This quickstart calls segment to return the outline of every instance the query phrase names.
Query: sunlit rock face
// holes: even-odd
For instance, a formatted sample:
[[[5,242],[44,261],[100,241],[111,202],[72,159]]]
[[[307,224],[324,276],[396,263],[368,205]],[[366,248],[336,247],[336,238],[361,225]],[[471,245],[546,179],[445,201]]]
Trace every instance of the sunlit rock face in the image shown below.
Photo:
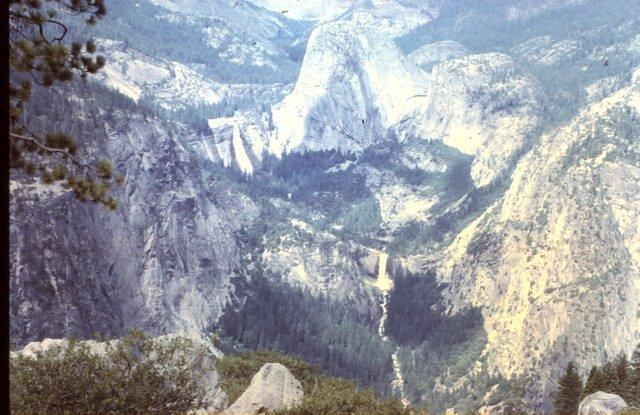
[[[261,367],[259,371],[252,378],[250,384],[240,397],[231,406],[225,410],[224,415],[231,415],[259,414],[266,410],[273,411],[292,408],[299,405],[302,401],[304,393],[300,382],[284,365],[277,363],[267,363]]]
[[[528,141],[544,115],[542,103],[544,95],[535,81],[507,55],[497,53],[466,56],[436,64],[429,75],[417,67],[400,53],[390,40],[362,29],[349,22],[322,24],[311,36],[300,76],[293,92],[274,108],[273,118],[275,127],[269,151],[279,154],[295,151],[331,149],[360,152],[371,145],[390,140],[403,140],[407,137],[416,136],[429,140],[441,140],[444,144],[474,157],[471,175],[477,187],[486,186],[505,173]]]
[[[599,391],[586,396],[580,403],[579,409],[578,411],[579,415],[589,415],[593,414],[604,415],[614,415],[623,412],[628,406],[624,399],[618,395]]]
[[[321,25],[311,35],[300,75],[293,92],[274,108],[275,133],[270,145],[271,151],[277,154],[298,150],[317,150],[333,148],[352,151],[359,151],[374,143],[384,139],[391,131],[415,106],[409,98],[418,92],[424,82],[424,75],[416,68],[409,64],[389,38],[360,27],[352,22],[336,22]]]
[[[431,73],[431,79],[422,95],[414,99],[420,100],[419,127],[419,135],[426,139],[440,139],[447,145],[474,157],[471,175],[477,187],[484,186],[492,182],[509,168],[514,158],[531,137],[532,132],[541,120],[543,115],[542,100],[544,96],[535,80],[524,71],[507,55],[492,53],[479,55],[472,55],[435,65]]]
[[[583,367],[634,347],[640,337],[640,229],[637,224],[640,213],[640,147],[636,138],[640,132],[640,125],[636,122],[640,113],[640,84],[636,82],[585,109],[569,123],[542,136],[540,144],[521,160],[511,178],[512,182],[506,193],[460,234],[448,249],[441,269],[443,278],[451,283],[447,291],[452,311],[470,304],[482,307],[489,341],[487,352],[489,362],[503,374],[524,375],[527,368],[540,376],[537,404],[547,403],[563,365],[558,363],[574,359]]]
[[[259,115],[251,112],[242,112],[230,117],[211,119],[208,122],[212,134],[210,139],[200,140],[196,143],[199,151],[214,163],[221,163],[226,167],[231,167],[238,170],[247,175],[252,175],[260,166],[263,156],[266,152],[269,138],[269,117],[264,113]]]

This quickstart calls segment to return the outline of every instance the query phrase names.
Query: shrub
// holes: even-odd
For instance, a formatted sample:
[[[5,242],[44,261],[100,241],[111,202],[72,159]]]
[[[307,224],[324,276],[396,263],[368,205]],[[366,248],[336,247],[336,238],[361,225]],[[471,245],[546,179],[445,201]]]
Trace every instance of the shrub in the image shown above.
[[[309,394],[305,395],[302,404],[294,408],[277,411],[273,415],[315,415],[319,414],[326,415],[402,415],[417,414],[413,409],[406,407],[397,399],[382,400],[376,397],[372,389],[368,388],[359,388],[354,382],[339,378],[321,378]]]
[[[92,351],[87,344],[72,340],[67,347],[52,348],[35,356],[17,356],[10,359],[10,395],[12,412],[16,414],[80,414],[84,413],[99,414],[145,414],[149,413],[164,414],[184,413],[198,407],[204,395],[204,390],[197,377],[197,372],[190,363],[204,349],[195,347],[191,341],[183,338],[175,338],[162,341],[154,341],[140,332],[133,332],[123,340],[106,343],[104,354]]]

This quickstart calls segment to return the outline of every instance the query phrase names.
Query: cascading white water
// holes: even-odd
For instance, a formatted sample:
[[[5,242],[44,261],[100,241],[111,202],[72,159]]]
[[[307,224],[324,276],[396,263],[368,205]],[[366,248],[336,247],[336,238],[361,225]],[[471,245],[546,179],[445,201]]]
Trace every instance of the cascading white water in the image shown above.
[[[378,328],[378,333],[383,341],[388,342],[389,338],[385,334],[385,329],[388,316],[388,308],[389,294],[393,286],[393,281],[388,275],[386,271],[388,258],[388,254],[381,252],[379,253],[378,276],[375,285],[382,293],[382,303],[381,301],[382,314]],[[405,395],[404,386],[405,382],[403,376],[402,369],[399,357],[399,348],[396,349],[392,356],[393,369],[394,373],[394,379],[391,385],[393,390],[399,393],[402,403],[406,406],[410,404]]]
[[[381,307],[383,312],[378,327],[378,332],[383,341],[388,341],[388,337],[384,334],[386,322],[388,314],[388,306],[389,292],[393,286],[393,282],[386,273],[386,267],[388,258],[388,254],[382,252],[379,254],[378,275],[375,285],[382,293],[382,300]]]

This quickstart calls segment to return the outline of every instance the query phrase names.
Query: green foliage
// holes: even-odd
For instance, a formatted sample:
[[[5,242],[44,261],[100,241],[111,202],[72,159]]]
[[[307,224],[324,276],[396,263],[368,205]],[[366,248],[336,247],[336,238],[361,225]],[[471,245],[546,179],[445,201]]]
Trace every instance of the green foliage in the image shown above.
[[[630,363],[625,353],[621,353],[614,359],[614,374],[615,372],[614,391],[615,393],[620,395],[624,398],[628,399],[629,397],[627,391],[630,378]]]
[[[631,357],[631,371],[628,382],[627,387],[629,399],[629,404],[640,407],[640,343],[635,349]]]
[[[366,184],[364,176],[355,172],[352,164],[357,157],[353,154],[332,150],[285,154],[280,159],[272,155],[264,155],[262,169],[250,180],[243,176],[226,171],[216,170],[216,179],[227,179],[262,205],[262,235],[257,244],[262,244],[262,236],[266,242],[279,240],[280,236],[291,231],[290,220],[293,214],[320,229],[336,233],[336,225],[342,225],[345,236],[358,241],[368,240],[378,228],[381,220],[377,201]],[[289,203],[274,206],[273,199],[281,199],[295,205],[295,212],[291,211]]]
[[[440,340],[440,332],[433,332],[417,347],[402,346],[400,356],[406,381],[405,390],[409,399],[416,402],[421,401],[427,404],[430,410],[435,413],[443,413],[448,407],[455,407],[458,413],[472,413],[483,405],[482,396],[496,385],[500,385],[506,381],[499,376],[491,376],[481,355],[487,343],[486,333],[481,326],[474,327],[465,333],[457,333],[446,329],[447,317],[442,318],[443,325],[437,328],[444,331],[444,339],[450,336],[463,338],[463,342],[447,344]],[[443,390],[435,387],[437,378],[449,389]],[[462,378],[466,379],[462,385],[454,388],[454,384]],[[475,367],[476,362],[481,362],[480,370],[470,370]],[[504,394],[505,398],[513,396],[507,390]]]
[[[321,378],[309,394],[304,397],[302,404],[294,408],[274,412],[273,415],[394,415],[426,414],[426,412],[419,412],[409,407],[404,407],[400,401],[396,399],[381,400],[376,396],[371,388],[360,388],[354,383],[345,379],[333,378]]]
[[[596,366],[593,366],[590,371],[586,382],[583,391],[583,397],[596,392],[605,390],[607,387],[607,382],[606,377],[602,369]]]
[[[284,198],[291,196],[291,200],[321,211],[326,215],[332,217],[337,217],[345,208],[344,204],[356,202],[371,195],[366,185],[365,177],[354,173],[348,169],[341,171],[331,171],[332,168],[355,159],[355,154],[346,154],[333,150],[300,153],[293,153],[283,156],[280,160],[272,156],[264,158],[263,165],[265,172],[273,177],[272,181],[267,185],[271,194]]]
[[[560,379],[558,383],[559,387],[554,400],[554,415],[572,415],[577,414],[583,387],[581,378],[580,378],[573,360],[566,365],[565,373]]]
[[[319,368],[308,364],[296,357],[289,356],[273,351],[262,350],[246,353],[226,356],[218,361],[216,365],[220,375],[221,388],[228,394],[230,402],[234,402],[248,386],[252,378],[265,363],[280,363],[287,367],[297,379],[301,382],[304,394],[303,402],[298,407],[273,412],[272,415],[395,415],[423,414],[411,408],[405,408],[397,399],[381,400],[375,395],[372,389],[359,387],[354,382],[339,378],[333,378],[323,375]]]
[[[310,393],[322,375],[320,368],[307,364],[302,360],[294,356],[287,355],[271,350],[261,350],[239,354],[229,354],[215,363],[220,376],[220,385],[227,395],[230,402],[234,402],[244,391],[249,386],[251,379],[260,369],[265,363],[279,363],[288,368],[291,372],[301,383],[305,393]]]
[[[297,355],[309,362],[320,367],[331,375],[359,380],[363,384],[375,386],[380,392],[387,393],[392,377],[391,347],[379,338],[372,316],[356,311],[352,305],[342,303],[326,298],[313,296],[284,284],[272,283],[274,277],[264,278],[262,270],[256,269],[252,280],[236,286],[236,292],[243,292],[248,296],[243,303],[227,310],[218,323],[223,332],[232,339],[251,349],[269,349]]]
[[[600,391],[616,394],[620,396],[631,406],[640,407],[640,343],[632,354],[630,361],[624,353],[618,354],[613,360],[605,363],[601,366],[594,366],[590,371],[584,388],[582,392],[583,397],[595,392]]]
[[[442,303],[441,291],[446,287],[438,282],[433,272],[415,275],[398,268],[389,270],[394,277],[394,289],[390,294],[388,308],[387,334],[401,347],[401,360],[406,381],[405,389],[411,400],[416,401],[424,398],[433,412],[440,413],[453,406],[461,413],[470,413],[478,409],[482,404],[481,399],[485,392],[502,382],[502,378],[489,376],[485,367],[479,372],[469,370],[481,359],[481,354],[487,342],[486,334],[483,328],[483,319],[479,309],[469,309],[453,315],[448,315]],[[467,377],[467,382],[461,387],[445,392],[435,388],[437,377],[446,387],[450,387],[462,377]],[[510,397],[509,391],[505,391],[504,397]]]
[[[194,346],[190,339],[176,338],[163,341],[155,341],[136,331],[120,341],[107,343],[104,355],[94,354],[86,343],[71,341],[67,348],[52,348],[34,357],[12,357],[10,361],[10,396],[13,413],[20,414],[44,413],[49,414],[76,414],[81,413],[104,414],[145,414],[149,413],[170,414],[184,413],[197,408],[205,394],[196,372],[190,363],[200,354],[205,353],[204,349]]]
[[[349,210],[340,218],[340,224],[344,227],[344,231],[351,234],[367,234],[376,232],[380,227],[382,220],[379,204],[374,197],[369,197],[357,203],[353,204]]]
[[[56,129],[59,133],[50,133],[47,137],[50,147],[64,147],[74,156],[81,151],[76,149],[75,143],[82,143],[82,148],[95,149],[96,154],[104,151],[104,145],[108,138],[107,128],[118,129],[123,125],[124,121],[130,119],[132,111],[145,116],[151,115],[143,108],[136,105],[133,101],[117,92],[95,83],[89,83],[78,81],[71,81],[62,89],[54,87],[50,88],[38,87],[33,89],[29,102],[25,104],[24,121],[34,130]],[[92,175],[79,172],[67,163],[63,161],[48,160],[45,166],[30,163],[25,166],[25,173],[32,176],[38,172],[41,180],[46,183],[60,182],[73,190],[78,199],[101,203],[111,209],[117,208],[116,187],[122,184],[124,177],[115,173],[115,169],[110,160],[98,159],[91,167]],[[69,99],[70,95],[78,99]]]
[[[72,136],[63,132],[35,131],[25,118],[25,106],[32,97],[32,82],[44,88],[50,87],[56,83],[65,83],[73,79],[75,73],[83,78],[100,70],[105,64],[105,57],[96,54],[95,44],[91,40],[69,42],[67,36],[69,29],[64,22],[64,16],[81,17],[86,24],[93,25],[107,14],[103,0],[9,0],[10,33],[10,56],[9,63],[11,71],[9,104],[10,142],[10,168],[23,171],[30,177],[38,172],[44,184],[62,182],[75,191],[79,199],[95,201],[115,210],[117,203],[107,192],[116,183],[112,178],[112,171],[106,168],[103,161],[94,166],[81,160],[77,155],[78,145]]]
[[[430,333],[438,333],[438,337],[430,340],[431,347],[441,350],[466,341],[472,336],[473,329],[482,325],[482,317],[479,310],[469,310],[450,317],[445,316],[445,308],[440,304],[441,292],[446,286],[438,283],[434,272],[429,272],[423,275],[417,275],[401,272],[401,270],[393,270],[394,279],[394,289],[391,293],[389,300],[388,332],[399,344],[416,346],[422,343],[430,337]]]

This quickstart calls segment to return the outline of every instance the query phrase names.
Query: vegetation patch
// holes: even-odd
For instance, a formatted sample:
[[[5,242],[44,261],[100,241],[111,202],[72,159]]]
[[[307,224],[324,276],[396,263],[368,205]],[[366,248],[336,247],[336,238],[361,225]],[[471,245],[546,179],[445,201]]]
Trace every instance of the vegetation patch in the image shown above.
[[[453,406],[462,413],[470,413],[482,406],[482,398],[489,389],[503,381],[498,377],[489,376],[485,366],[478,370],[472,370],[477,362],[482,360],[481,354],[487,342],[487,337],[483,327],[483,319],[479,309],[471,308],[454,315],[447,315],[441,301],[441,292],[446,286],[437,282],[435,273],[431,272],[420,275],[412,274],[399,269],[392,270],[395,285],[389,299],[389,314],[387,326],[389,335],[401,348],[400,356],[406,381],[406,392],[413,402],[428,402],[431,412],[440,413]],[[463,379],[462,387],[452,387],[459,379]]]
[[[203,349],[194,345],[192,341],[184,338],[175,338],[160,342],[147,337],[140,332],[132,332],[129,336],[116,342],[107,343],[104,355],[93,352],[87,344],[71,340],[66,348],[51,348],[34,357],[19,355],[10,359],[10,395],[12,414],[79,414],[83,413],[100,414],[182,414],[201,406],[204,395],[199,372],[190,364],[199,353],[206,353]]]
[[[250,349],[268,349],[296,355],[326,371],[329,375],[355,379],[362,384],[373,386],[382,393],[388,393],[392,377],[391,347],[380,339],[372,316],[355,310],[352,304],[337,302],[322,296],[316,297],[285,284],[272,283],[276,278],[253,278],[250,282],[237,283],[235,292],[241,292],[247,296],[243,303],[227,310],[218,323],[223,335],[228,337]],[[236,281],[244,280],[236,277]]]
[[[321,370],[318,366],[313,366],[294,356],[290,356],[271,350],[261,350],[244,353],[229,354],[215,363],[218,370],[220,378],[220,386],[227,395],[230,403],[235,401],[248,387],[252,378],[260,369],[264,364],[271,363],[279,363],[288,368],[291,372],[301,383],[305,394],[310,393],[323,375]]]
[[[272,415],[410,415],[420,415],[421,413],[410,407],[405,408],[398,399],[380,399],[371,388],[361,388],[355,383],[346,379],[327,377],[318,368],[308,364],[298,358],[271,351],[264,350],[227,356],[219,361],[217,365],[221,378],[221,385],[232,402],[245,390],[254,374],[266,363],[280,363],[287,367],[297,379],[301,381],[304,395],[301,405],[291,409],[276,411]]]

